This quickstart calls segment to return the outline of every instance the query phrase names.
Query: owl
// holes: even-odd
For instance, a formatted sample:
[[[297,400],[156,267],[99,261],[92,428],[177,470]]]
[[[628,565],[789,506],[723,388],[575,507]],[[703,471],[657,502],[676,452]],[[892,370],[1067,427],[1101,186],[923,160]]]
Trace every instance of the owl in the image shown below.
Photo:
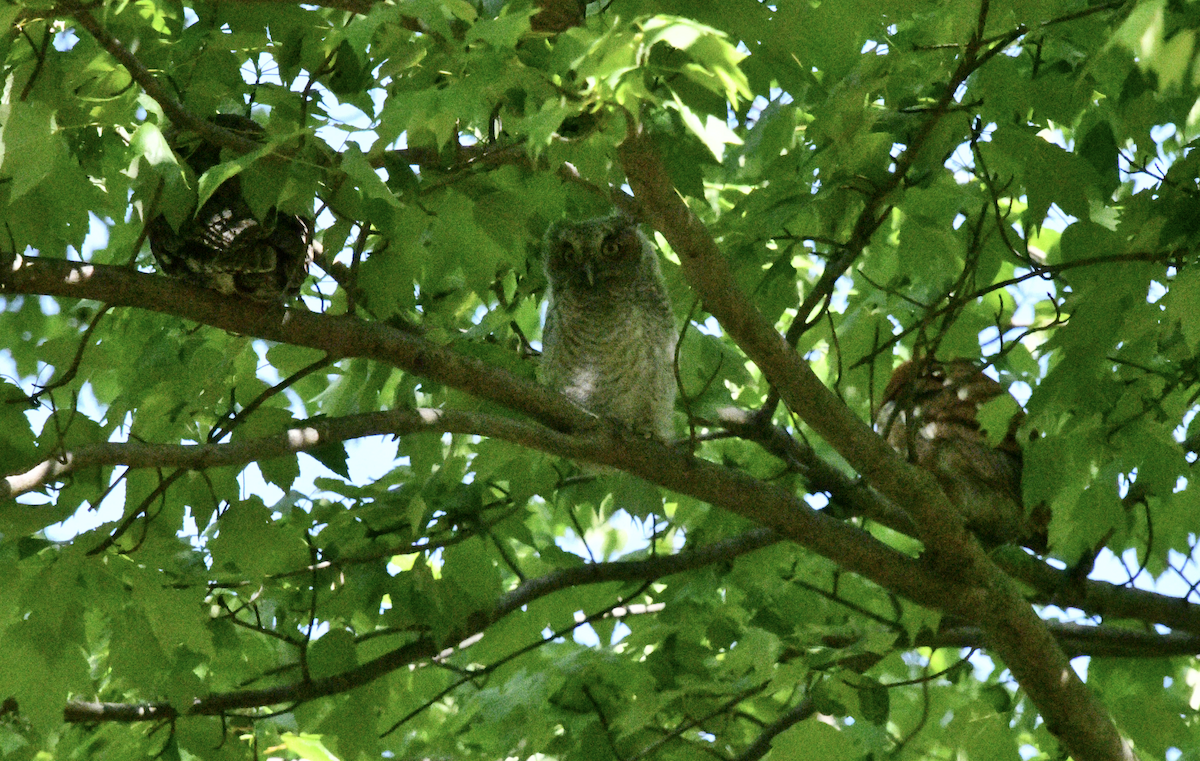
[[[150,221],[147,235],[153,254],[162,273],[228,294],[239,294],[256,300],[285,302],[298,294],[314,254],[313,219],[302,216],[282,213],[272,208],[263,220],[257,219],[242,196],[240,178],[235,175],[220,185],[193,216],[186,219],[177,230],[160,214]],[[201,141],[184,147],[180,132],[168,132],[168,140],[198,177],[221,161],[220,147]],[[252,139],[261,140],[263,128],[247,117],[233,114],[221,114],[210,118],[215,125],[239,132]]]
[[[671,419],[676,391],[673,363],[676,337],[674,321],[655,250],[630,218],[620,214],[581,222],[559,222],[550,227],[544,240],[544,264],[549,286],[540,373],[543,381],[591,412],[623,422],[634,431],[669,440],[674,432]]]
[[[980,406],[1008,392],[1002,385],[983,374],[967,359],[944,362],[914,360],[901,364],[893,374],[875,418],[875,427],[902,456],[934,475],[950,501],[961,511],[968,527],[989,545],[1015,541],[1043,551],[1045,544],[1045,518],[1041,509],[1028,516],[1022,502],[1022,454],[1016,435],[1025,415],[1019,411],[1010,421],[1004,437],[994,448],[977,419]]]

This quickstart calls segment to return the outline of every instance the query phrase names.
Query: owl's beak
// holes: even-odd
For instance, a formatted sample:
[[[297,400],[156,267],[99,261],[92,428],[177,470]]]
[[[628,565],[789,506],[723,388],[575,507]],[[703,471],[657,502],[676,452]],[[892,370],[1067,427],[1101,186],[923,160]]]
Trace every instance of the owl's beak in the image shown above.
[[[594,276],[593,265],[591,261],[584,263],[584,270],[589,287],[594,287]]]

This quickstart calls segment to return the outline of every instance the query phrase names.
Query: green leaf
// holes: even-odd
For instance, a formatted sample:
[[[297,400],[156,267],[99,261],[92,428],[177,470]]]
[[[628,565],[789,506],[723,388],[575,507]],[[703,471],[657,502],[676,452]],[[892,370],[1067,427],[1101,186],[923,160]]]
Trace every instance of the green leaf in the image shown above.
[[[1173,320],[1177,321],[1184,337],[1193,350],[1200,349],[1200,270],[1188,269],[1180,273],[1176,278],[1167,301],[1167,315]]]
[[[177,164],[175,156],[162,132],[156,124],[149,122],[143,122],[134,133],[130,142],[130,147],[134,154],[143,157],[150,165],[155,166],[166,163]]]
[[[6,686],[5,693],[14,699],[21,712],[39,732],[49,733],[60,725],[62,709],[66,702],[67,691],[39,651],[13,631],[6,631],[0,639],[4,641],[5,657],[0,660],[0,679]]]
[[[664,42],[677,49],[689,52],[699,65],[685,68],[684,73],[692,80],[716,92],[723,94],[733,107],[737,109],[739,98],[751,96],[749,85],[738,65],[745,57],[719,30],[683,17],[662,15],[639,22],[648,48],[659,42]]]
[[[248,166],[261,157],[270,152],[272,146],[266,145],[252,152],[218,164],[209,169],[198,178],[197,195],[197,209],[202,208],[214,192],[227,180],[239,174]]]
[[[785,758],[803,761],[814,759],[849,758],[856,753],[855,743],[843,732],[822,722],[810,722],[799,723],[778,736],[772,743],[772,750]]]
[[[501,50],[512,49],[530,30],[530,18],[540,11],[535,7],[510,12],[506,7],[501,15],[493,19],[479,19],[471,26],[467,36],[468,42],[476,40],[484,41]]]
[[[12,104],[0,106],[0,172],[11,180],[10,196],[14,201],[27,193],[49,176],[57,163],[64,159],[65,148],[56,130],[54,112],[45,103],[35,102],[21,108],[13,108]]]
[[[25,410],[28,406],[26,396],[21,389],[4,381],[0,381],[0,461],[14,464],[31,462],[37,455],[34,445],[33,432]]]
[[[346,172],[347,176],[355,182],[368,206],[380,214],[384,214],[386,206],[399,207],[400,203],[391,191],[367,161],[365,155],[352,143],[344,155],[342,161],[342,169]],[[380,201],[387,206],[372,203],[376,201]]]
[[[874,724],[882,726],[887,722],[889,715],[890,702],[888,689],[880,684],[872,687],[859,686],[859,700],[860,708],[864,717]]]
[[[989,445],[995,447],[999,447],[1011,429],[1012,419],[1022,411],[1015,399],[1010,394],[1002,394],[980,406],[976,419],[980,426],[981,431],[986,435]]]
[[[482,541],[478,539],[472,539],[447,549],[444,554],[443,577],[452,582],[472,599],[480,608],[492,602],[500,588],[500,576],[493,560]]]
[[[308,662],[311,674],[317,679],[330,677],[354,668],[357,664],[355,641],[352,633],[344,629],[333,629],[322,635],[311,644],[308,651]]]
[[[217,536],[209,542],[214,568],[225,573],[244,573],[252,577],[275,572],[293,571],[309,564],[309,553],[301,538],[272,521],[270,511],[255,497],[231,506],[217,522]]]
[[[284,733],[281,737],[284,747],[307,761],[339,761],[324,745],[321,735]]]
[[[710,114],[706,116],[703,120],[676,97],[676,103],[686,127],[701,140],[718,161],[722,161],[726,145],[740,145],[743,141],[722,120]]]
[[[211,656],[215,653],[211,635],[207,630],[195,626],[196,615],[202,610],[202,596],[190,591],[172,589],[163,585],[162,579],[136,573],[130,577],[132,597],[140,605],[148,620],[150,629],[165,653],[180,645],[199,655]]]
[[[338,475],[349,480],[347,455],[344,444],[340,442],[332,442],[329,444],[305,450],[305,454],[312,457]]]
[[[949,727],[956,737],[962,738],[962,746],[972,757],[1006,759],[1014,761],[1020,757],[1015,739],[1008,729],[1008,723],[1005,717],[998,714],[989,706],[982,702],[972,702],[957,709]]]

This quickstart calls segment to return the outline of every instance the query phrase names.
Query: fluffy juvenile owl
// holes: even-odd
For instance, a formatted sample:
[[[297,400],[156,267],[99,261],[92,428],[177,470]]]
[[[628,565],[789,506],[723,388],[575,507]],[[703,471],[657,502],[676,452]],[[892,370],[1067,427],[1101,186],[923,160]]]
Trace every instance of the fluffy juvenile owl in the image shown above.
[[[148,235],[151,249],[162,273],[228,294],[238,294],[262,301],[286,301],[298,295],[314,253],[313,220],[302,216],[285,214],[271,208],[263,220],[257,219],[242,196],[240,177],[234,176],[222,183],[195,214],[184,221],[176,231],[162,214],[150,221]],[[170,132],[167,139],[198,177],[221,161],[219,147],[194,138],[185,146],[181,132]],[[250,118],[234,114],[220,114],[210,119],[218,126],[240,132],[252,139],[260,140],[264,130]]]
[[[654,249],[632,220],[620,214],[581,222],[559,222],[549,227],[544,244],[544,266],[549,283],[547,316],[543,332],[542,380],[591,412],[627,423],[635,431],[669,440],[674,432],[671,420],[676,388],[672,364],[676,337],[673,316]]]
[[[1035,510],[1028,516],[1023,505],[1021,482],[1023,459],[1016,433],[1023,420],[1023,411],[1013,416],[1001,442],[993,448],[977,418],[980,406],[1008,392],[1001,384],[987,377],[966,359],[947,362],[907,361],[895,369],[875,418],[875,427],[901,455],[933,474],[951,502],[962,512],[968,527],[988,543],[1020,542],[1037,549],[1045,549],[1045,510]]]

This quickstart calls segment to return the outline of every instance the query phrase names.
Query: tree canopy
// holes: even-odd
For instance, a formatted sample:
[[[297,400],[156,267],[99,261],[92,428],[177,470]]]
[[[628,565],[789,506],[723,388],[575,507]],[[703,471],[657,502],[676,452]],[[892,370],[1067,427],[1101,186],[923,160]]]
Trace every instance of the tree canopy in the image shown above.
[[[0,747],[6,758],[607,759],[1197,758],[1200,751],[1199,493],[1190,482],[1200,442],[1200,152],[1200,5],[1169,0],[774,0],[609,0],[413,0],[19,1],[2,4],[4,80],[0,114],[0,465]],[[540,241],[550,223],[613,213],[632,215],[657,245],[679,328],[674,442],[635,436],[536,382],[544,288]],[[869,424],[893,369],[908,358],[969,359],[1022,400],[1023,501],[1049,511],[1048,547],[996,546],[973,537],[935,479],[893,451]],[[234,175],[253,214],[315,217],[321,248],[299,299],[283,305],[224,294],[157,273],[145,236],[156,215],[177,226]],[[172,148],[181,134],[220,148],[220,163],[198,176]],[[1002,435],[1017,406],[1005,395],[980,411],[983,428]],[[209,121],[217,113],[248,115],[264,128],[259,142]]]

